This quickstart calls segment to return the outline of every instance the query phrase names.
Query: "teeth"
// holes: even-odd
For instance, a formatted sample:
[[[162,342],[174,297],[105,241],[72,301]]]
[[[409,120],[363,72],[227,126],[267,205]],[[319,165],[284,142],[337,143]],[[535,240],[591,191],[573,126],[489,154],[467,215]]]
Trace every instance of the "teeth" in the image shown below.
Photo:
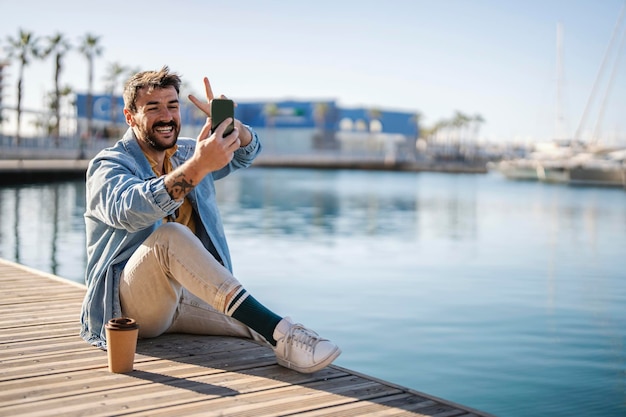
[[[173,128],[171,126],[167,126],[169,127],[156,128],[157,131],[163,133],[167,132],[171,132]]]

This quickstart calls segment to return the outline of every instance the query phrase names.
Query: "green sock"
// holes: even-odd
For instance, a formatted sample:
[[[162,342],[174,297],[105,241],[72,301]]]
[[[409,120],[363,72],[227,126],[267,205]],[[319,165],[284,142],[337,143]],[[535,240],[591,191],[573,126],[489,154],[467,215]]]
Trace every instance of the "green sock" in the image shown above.
[[[283,319],[268,309],[260,303],[245,290],[242,289],[232,300],[229,305],[227,310],[227,314],[240,321],[260,334],[272,345],[276,347],[276,340],[272,337],[277,324]]]

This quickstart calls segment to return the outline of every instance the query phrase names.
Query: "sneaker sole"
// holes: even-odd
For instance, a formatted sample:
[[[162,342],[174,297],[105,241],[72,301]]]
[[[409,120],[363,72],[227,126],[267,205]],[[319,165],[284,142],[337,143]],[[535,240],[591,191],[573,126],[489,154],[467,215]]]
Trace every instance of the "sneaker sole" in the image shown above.
[[[293,363],[284,360],[277,357],[277,363],[282,366],[296,371],[302,373],[313,373],[325,368],[333,362],[341,353],[341,350],[338,346],[330,355],[321,362],[317,364],[310,367],[300,367]]]

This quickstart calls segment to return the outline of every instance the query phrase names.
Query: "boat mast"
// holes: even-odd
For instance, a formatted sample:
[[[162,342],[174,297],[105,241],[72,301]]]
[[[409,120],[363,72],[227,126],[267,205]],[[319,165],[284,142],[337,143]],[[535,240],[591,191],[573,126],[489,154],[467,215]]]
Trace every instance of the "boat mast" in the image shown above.
[[[585,126],[589,111],[590,106],[597,92],[599,81],[601,78],[609,56],[622,23],[626,9],[626,0],[622,6],[622,7],[608,45],[603,57],[600,67],[597,74],[588,99],[578,126],[573,139],[577,141],[581,139],[582,130]]]
[[[609,94],[611,90],[616,75],[623,49],[625,38],[626,40],[626,30],[623,30],[621,38],[620,43],[617,49],[615,60],[614,59],[613,65],[603,98],[596,123],[591,140],[592,144],[597,144],[600,134],[600,129],[606,106],[608,99]]]
[[[563,98],[563,26],[560,22],[557,25],[557,32],[556,36],[557,44],[557,64],[556,68],[557,86],[556,114],[555,129],[555,137],[557,140],[566,138],[564,132],[564,118],[562,106]]]

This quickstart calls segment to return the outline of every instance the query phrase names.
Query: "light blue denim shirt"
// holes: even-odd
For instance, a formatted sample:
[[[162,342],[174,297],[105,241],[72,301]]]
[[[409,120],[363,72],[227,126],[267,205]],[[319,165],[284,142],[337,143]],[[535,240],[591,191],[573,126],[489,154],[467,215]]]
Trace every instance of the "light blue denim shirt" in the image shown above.
[[[82,305],[81,322],[81,335],[88,343],[106,350],[105,325],[110,318],[122,316],[119,296],[119,282],[121,273],[128,259],[140,245],[162,222],[163,218],[174,213],[182,203],[172,199],[166,190],[163,177],[156,177],[133,132],[130,128],[113,147],[102,150],[89,164],[86,179],[86,211],[84,216],[86,225],[87,263],[86,278],[87,291]],[[187,196],[200,219],[201,227],[196,226],[196,233],[206,248],[213,243],[226,268],[232,271],[230,256],[216,200],[214,181],[221,178],[238,169],[248,167],[261,150],[261,145],[257,134],[248,127],[254,137],[248,145],[236,151],[232,160],[227,166],[206,176]],[[171,158],[174,169],[193,156],[196,140],[188,138],[179,138],[177,150]]]

